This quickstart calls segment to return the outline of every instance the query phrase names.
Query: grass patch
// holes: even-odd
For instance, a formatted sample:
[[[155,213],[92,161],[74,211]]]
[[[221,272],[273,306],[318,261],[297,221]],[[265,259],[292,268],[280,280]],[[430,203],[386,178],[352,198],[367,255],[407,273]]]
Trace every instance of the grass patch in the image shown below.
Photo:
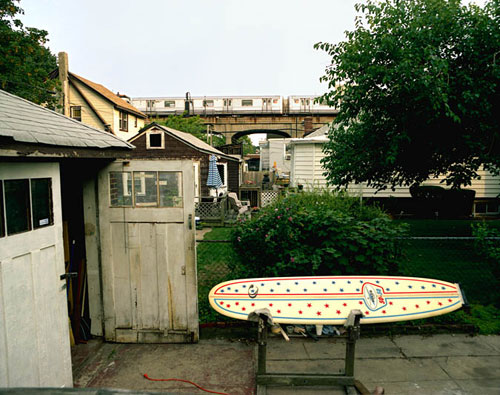
[[[229,227],[213,227],[211,231],[206,233],[203,240],[230,240],[234,229]]]
[[[208,301],[208,295],[211,289],[216,285],[221,282],[236,278],[234,273],[229,269],[228,264],[237,259],[231,243],[227,242],[198,242],[197,247],[198,292],[200,323],[216,322],[223,321],[232,321],[231,318],[221,315],[211,308]],[[229,240],[232,232],[232,228],[227,228],[217,227],[206,233],[203,239],[211,241],[218,240]]]

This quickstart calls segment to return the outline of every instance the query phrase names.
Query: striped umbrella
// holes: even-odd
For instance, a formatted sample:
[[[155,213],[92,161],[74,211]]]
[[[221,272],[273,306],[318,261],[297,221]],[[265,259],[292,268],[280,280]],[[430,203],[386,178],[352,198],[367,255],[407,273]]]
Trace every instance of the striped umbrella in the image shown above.
[[[212,154],[209,159],[209,169],[208,174],[207,185],[208,187],[217,189],[218,188],[222,185],[222,181],[217,167],[217,161],[216,156]]]

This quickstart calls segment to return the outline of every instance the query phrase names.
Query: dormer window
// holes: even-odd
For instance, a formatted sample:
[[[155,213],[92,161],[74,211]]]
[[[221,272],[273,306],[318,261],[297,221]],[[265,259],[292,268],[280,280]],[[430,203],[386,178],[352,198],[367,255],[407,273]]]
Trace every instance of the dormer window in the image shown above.
[[[164,147],[164,138],[165,134],[162,131],[153,129],[154,130],[149,130],[146,134],[146,148],[149,149],[163,149]]]

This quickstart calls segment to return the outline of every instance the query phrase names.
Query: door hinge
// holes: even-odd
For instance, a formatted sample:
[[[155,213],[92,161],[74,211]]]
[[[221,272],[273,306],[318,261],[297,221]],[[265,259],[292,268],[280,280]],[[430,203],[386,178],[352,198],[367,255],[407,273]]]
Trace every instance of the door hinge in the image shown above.
[[[182,275],[186,275],[186,268],[187,267],[183,266],[181,268],[181,273]]]

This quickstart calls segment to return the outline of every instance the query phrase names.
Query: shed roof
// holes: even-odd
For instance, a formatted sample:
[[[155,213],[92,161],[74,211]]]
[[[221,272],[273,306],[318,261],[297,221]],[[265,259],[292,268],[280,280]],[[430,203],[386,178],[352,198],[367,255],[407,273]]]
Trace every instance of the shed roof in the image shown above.
[[[109,133],[89,126],[7,92],[0,90],[0,137],[12,138],[15,142],[24,143],[79,148],[94,148],[133,149],[133,145]]]
[[[213,147],[189,133],[184,132],[161,125],[154,122],[143,129],[140,133],[128,140],[129,142],[133,142],[136,139],[141,136],[145,133],[150,129],[154,127],[160,129],[174,137],[185,142],[188,145],[200,151],[204,152],[208,154],[213,154],[230,160],[239,161],[239,158],[226,154],[219,150]]]

